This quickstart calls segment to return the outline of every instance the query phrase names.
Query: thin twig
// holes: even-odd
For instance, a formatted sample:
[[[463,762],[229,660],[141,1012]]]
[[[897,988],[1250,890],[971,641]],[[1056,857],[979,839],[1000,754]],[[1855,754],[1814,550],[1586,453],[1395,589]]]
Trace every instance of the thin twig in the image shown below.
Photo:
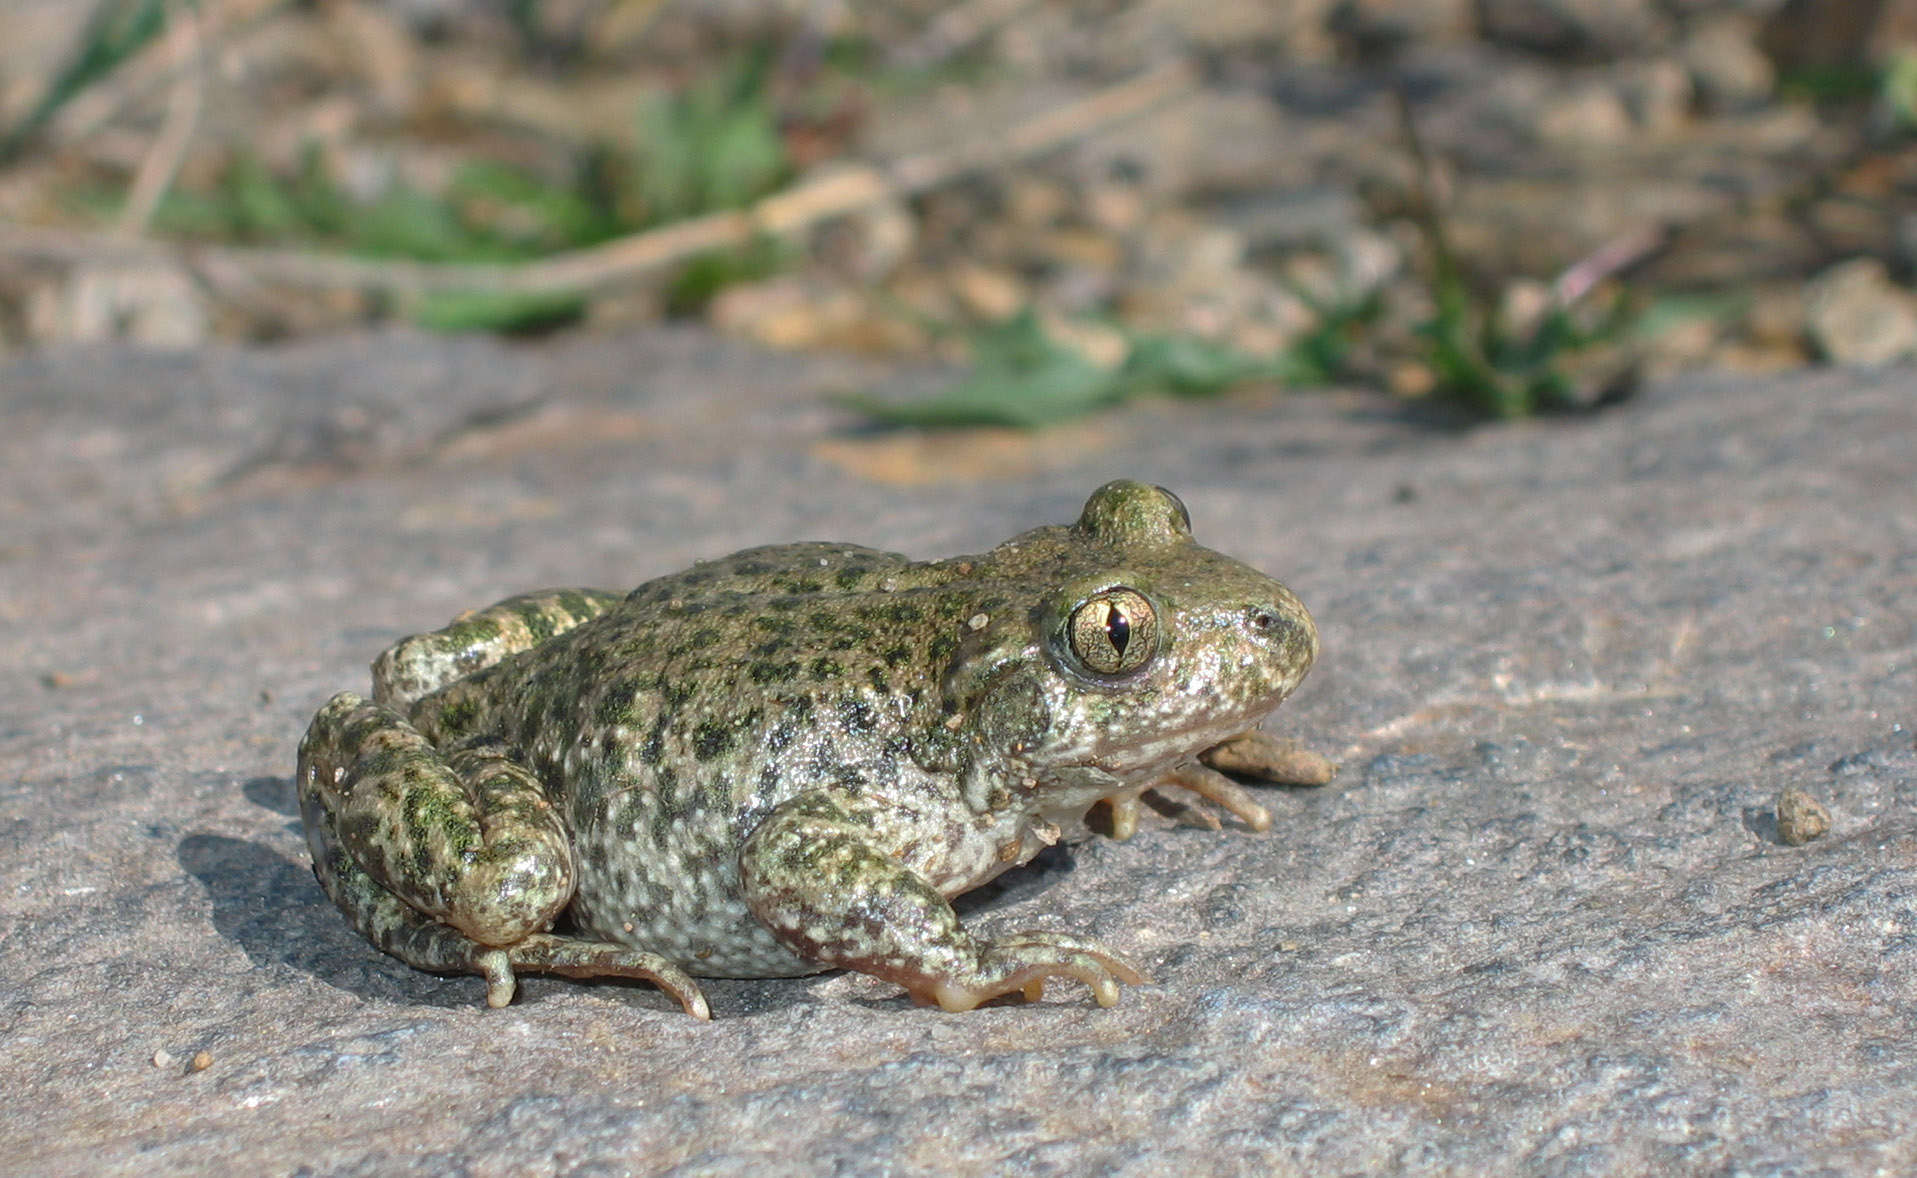
[[[970,47],[1012,19],[1032,4],[1035,0],[965,0],[941,10],[921,34],[890,54],[893,65],[908,68],[923,68],[937,64]]]
[[[890,178],[903,194],[912,195],[939,187],[966,174],[991,169],[1040,155],[1157,107],[1196,88],[1198,77],[1191,64],[1181,60],[1156,67],[1079,101],[1047,111],[1022,124],[985,135],[972,144],[955,149],[909,157],[895,162],[889,170]]]
[[[1552,284],[1552,296],[1559,307],[1569,307],[1580,300],[1602,281],[1635,266],[1664,248],[1671,236],[1662,225],[1647,225],[1629,230],[1609,240],[1562,271]]]
[[[85,60],[106,36],[118,9],[113,0],[83,0],[70,6],[68,35],[61,39],[57,55],[52,62],[42,63],[44,71],[32,88],[30,101],[25,101],[26,92],[12,93],[13,101],[3,105],[12,106],[13,119],[0,120],[0,164],[11,163],[60,109]],[[21,81],[8,79],[10,89],[18,90]]]
[[[1449,243],[1435,163],[1425,147],[1410,98],[1402,87],[1393,90],[1403,139],[1412,161],[1418,221],[1432,250],[1434,271],[1440,283],[1456,277],[1455,259]]]
[[[114,69],[113,74],[74,97],[52,118],[43,133],[47,141],[66,146],[85,139],[115,121],[129,109],[154,97],[162,86],[177,82],[179,73],[192,71],[190,64],[183,66],[163,42],[149,45]],[[291,0],[201,0],[198,35],[203,52],[210,54],[235,34],[254,27],[280,9],[289,5]]]
[[[949,152],[913,156],[888,166],[855,164],[830,167],[743,210],[713,213],[522,264],[435,264],[321,254],[307,251],[135,241],[70,230],[0,224],[0,255],[37,261],[68,262],[106,258],[178,259],[190,265],[215,289],[240,291],[266,283],[314,289],[358,289],[406,299],[447,291],[511,294],[597,293],[650,282],[699,254],[748,246],[759,236],[791,237],[823,222],[925,192],[975,172],[1036,157],[1135,116],[1195,87],[1197,77],[1188,65],[1163,66],[1003,132]]]
[[[162,126],[137,171],[116,229],[124,235],[137,236],[144,233],[161,200],[176,178],[198,126],[204,98],[205,64],[197,6],[184,0],[169,0],[166,6],[169,45],[177,72]]]
[[[645,35],[665,7],[665,0],[613,0],[611,7],[600,17],[590,34],[590,41],[601,47],[635,44]]]

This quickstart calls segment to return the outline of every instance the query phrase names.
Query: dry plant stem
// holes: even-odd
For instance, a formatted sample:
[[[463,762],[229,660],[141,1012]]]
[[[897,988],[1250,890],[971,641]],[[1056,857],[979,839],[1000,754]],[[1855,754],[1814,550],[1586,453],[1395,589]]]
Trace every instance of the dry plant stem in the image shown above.
[[[1197,77],[1189,64],[1178,62],[1155,69],[1002,132],[947,152],[912,156],[887,166],[856,164],[828,168],[743,210],[713,213],[520,265],[436,264],[361,259],[300,251],[119,241],[84,232],[0,224],[0,255],[49,262],[93,261],[105,257],[178,259],[193,267],[216,290],[246,289],[264,283],[323,289],[355,289],[380,292],[404,300],[446,290],[500,294],[594,293],[646,283],[699,254],[744,247],[760,236],[792,237],[821,222],[934,189],[964,176],[1038,156],[1151,109],[1196,87]]]
[[[1439,184],[1435,165],[1426,149],[1419,131],[1410,98],[1401,89],[1394,92],[1402,137],[1412,161],[1416,187],[1417,215],[1433,254],[1434,269],[1441,278],[1454,273],[1454,258],[1449,243],[1438,192]]]
[[[891,55],[893,64],[909,68],[922,68],[939,63],[975,44],[1031,6],[1034,0],[964,0],[943,10],[921,34]]]
[[[375,7],[356,0],[325,0],[321,11],[334,32],[350,50],[358,69],[371,86],[379,107],[391,116],[413,109],[423,74],[411,38],[397,17],[383,6]]]
[[[161,88],[177,81],[180,73],[194,71],[192,61],[182,62],[170,51],[169,38],[160,38],[114,70],[112,75],[76,96],[56,114],[43,133],[48,142],[65,146],[78,142],[105,127],[136,106],[153,98]],[[289,0],[201,0],[195,20],[201,55],[209,55],[223,46],[228,37],[251,27],[289,5]]]
[[[592,42],[601,49],[637,42],[655,21],[665,6],[665,0],[615,0],[611,6],[593,27],[590,36]]]
[[[1636,228],[1611,239],[1564,270],[1552,284],[1552,296],[1559,307],[1569,307],[1581,299],[1601,282],[1635,266],[1668,245],[1669,235],[1662,226],[1653,225]]]
[[[178,174],[199,122],[204,100],[205,61],[200,30],[200,18],[195,6],[183,0],[169,0],[166,6],[168,30],[166,39],[177,73],[162,126],[136,174],[117,226],[119,233],[136,237],[144,232],[160,202]]]
[[[983,136],[971,145],[899,159],[888,170],[898,195],[915,195],[943,185],[963,176],[1040,155],[1136,116],[1195,89],[1199,78],[1191,65],[1181,60],[1156,67],[1083,99],[1048,111],[1026,122]]]
[[[1637,227],[1609,240],[1564,270],[1551,285],[1554,302],[1559,308],[1570,307],[1604,280],[1637,265],[1669,244],[1669,233],[1659,224]],[[1451,250],[1438,191],[1440,187],[1435,166],[1424,145],[1409,98],[1400,90],[1396,96],[1403,137],[1414,166],[1419,219],[1433,253],[1434,270],[1441,276],[1455,274],[1455,257]]]

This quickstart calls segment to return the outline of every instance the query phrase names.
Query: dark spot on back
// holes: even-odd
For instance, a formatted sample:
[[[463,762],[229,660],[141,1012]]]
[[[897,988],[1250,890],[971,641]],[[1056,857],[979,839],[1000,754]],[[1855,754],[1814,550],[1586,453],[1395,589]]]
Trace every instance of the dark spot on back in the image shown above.
[[[774,662],[770,661],[758,661],[751,664],[749,675],[752,682],[759,684],[786,682],[796,677],[799,672],[799,664],[795,661]]]
[[[602,694],[594,714],[596,722],[602,727],[610,727],[619,723],[630,714],[635,696],[631,683],[621,682],[612,685]]]
[[[662,761],[664,737],[667,722],[663,716],[657,719],[640,751],[640,759],[645,765],[656,766]]]
[[[693,734],[693,751],[696,758],[702,761],[710,760],[721,755],[731,747],[734,737],[731,726],[724,721],[709,718],[698,725]]]

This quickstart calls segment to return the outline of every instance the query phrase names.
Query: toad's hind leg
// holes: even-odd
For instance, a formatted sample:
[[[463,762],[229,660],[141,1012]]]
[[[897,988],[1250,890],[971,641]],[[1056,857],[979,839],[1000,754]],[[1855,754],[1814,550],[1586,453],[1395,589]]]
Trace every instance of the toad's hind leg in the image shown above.
[[[323,888],[359,931],[379,948],[420,969],[482,973],[487,979],[489,1004],[509,1003],[515,987],[514,969],[582,976],[625,976],[652,980],[698,1017],[707,1017],[705,1000],[685,973],[657,956],[628,946],[553,936],[547,931],[572,898],[574,871],[567,831],[531,774],[497,747],[475,746],[444,756],[395,712],[343,692],[319,711],[300,746],[298,779],[301,808],[316,875]]]
[[[624,945],[533,933],[510,947],[486,946],[414,910],[347,859],[334,859],[320,872],[325,889],[358,930],[379,949],[415,968],[442,973],[474,973],[487,980],[487,1004],[496,1008],[510,1004],[516,992],[518,973],[548,973],[583,978],[620,977],[653,982],[698,1020],[710,1019],[710,1007],[698,984],[675,965],[656,955]]]
[[[401,640],[380,654],[373,664],[374,701],[405,714],[419,698],[565,632],[607,611],[623,598],[619,594],[593,589],[553,589],[521,594],[464,615],[444,628]]]

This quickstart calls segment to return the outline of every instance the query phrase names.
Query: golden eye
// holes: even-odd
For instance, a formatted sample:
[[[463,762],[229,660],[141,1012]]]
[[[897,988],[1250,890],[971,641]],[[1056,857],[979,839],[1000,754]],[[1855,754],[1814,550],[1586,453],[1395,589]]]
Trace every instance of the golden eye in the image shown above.
[[[1144,596],[1129,588],[1117,587],[1099,592],[1074,608],[1066,624],[1066,635],[1071,653],[1084,669],[1099,676],[1125,675],[1141,668],[1155,655],[1158,645],[1158,621],[1155,609]]]

